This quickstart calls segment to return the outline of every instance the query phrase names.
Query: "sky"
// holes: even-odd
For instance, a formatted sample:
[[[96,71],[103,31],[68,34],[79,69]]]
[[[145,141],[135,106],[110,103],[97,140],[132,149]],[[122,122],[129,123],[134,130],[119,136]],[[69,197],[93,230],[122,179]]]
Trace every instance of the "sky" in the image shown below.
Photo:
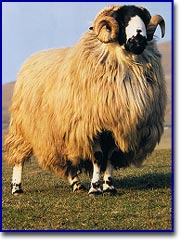
[[[158,43],[171,40],[171,2],[100,2],[3,2],[2,5],[2,83],[11,82],[16,80],[16,77],[19,70],[24,61],[32,54],[41,50],[50,48],[70,46],[74,44],[79,40],[83,33],[87,31],[98,12],[104,7],[113,4],[123,5],[132,4],[146,7],[152,15],[159,14],[165,19],[166,25],[166,36],[161,40],[159,27],[156,33]]]

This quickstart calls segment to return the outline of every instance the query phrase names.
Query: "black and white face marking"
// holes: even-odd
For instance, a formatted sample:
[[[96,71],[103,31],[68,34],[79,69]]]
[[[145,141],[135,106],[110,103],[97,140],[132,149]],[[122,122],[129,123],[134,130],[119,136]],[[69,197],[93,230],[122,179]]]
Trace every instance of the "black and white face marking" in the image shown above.
[[[126,42],[124,45],[125,49],[129,52],[131,52],[138,55],[142,53],[144,50],[147,44],[147,36],[145,24],[139,16],[135,16],[130,19],[130,20],[127,27],[125,29],[126,38]]]
[[[146,29],[145,25],[142,19],[138,16],[134,16],[133,18],[132,16],[128,24],[128,25],[125,29],[126,39],[128,40],[133,37],[136,37],[138,33],[144,37],[147,38]]]
[[[142,53],[146,47],[147,43],[147,32],[146,28],[149,22],[149,17],[146,12],[142,9],[135,6],[127,6],[120,8],[117,13],[116,20],[118,21],[120,30],[119,36],[118,38],[119,44],[124,46],[125,50],[134,54],[138,55]]]

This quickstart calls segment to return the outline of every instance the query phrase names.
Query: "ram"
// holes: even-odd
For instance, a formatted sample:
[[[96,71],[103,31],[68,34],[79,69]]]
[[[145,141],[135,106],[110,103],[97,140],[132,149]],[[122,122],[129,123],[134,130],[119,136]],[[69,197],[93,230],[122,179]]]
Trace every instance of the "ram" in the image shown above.
[[[140,165],[147,155],[151,153],[160,139],[163,132],[163,127],[166,98],[165,83],[161,63],[161,56],[157,48],[153,35],[158,25],[160,25],[163,38],[165,31],[165,24],[163,18],[159,15],[151,17],[149,11],[144,8],[130,5],[126,6],[113,5],[103,9],[96,17],[92,26],[74,46],[62,49],[52,49],[32,55],[23,65],[18,75],[12,100],[10,125],[8,134],[5,141],[6,159],[13,166],[12,187],[12,194],[18,194],[22,192],[21,183],[23,165],[31,156],[35,156],[43,169],[51,170],[61,177],[68,178],[74,192],[84,189],[78,177],[78,168],[86,167],[90,160],[92,164],[93,172],[89,193],[116,192],[112,182],[113,167],[123,167],[131,164]],[[100,182],[100,171],[104,171],[103,182],[103,188]]]

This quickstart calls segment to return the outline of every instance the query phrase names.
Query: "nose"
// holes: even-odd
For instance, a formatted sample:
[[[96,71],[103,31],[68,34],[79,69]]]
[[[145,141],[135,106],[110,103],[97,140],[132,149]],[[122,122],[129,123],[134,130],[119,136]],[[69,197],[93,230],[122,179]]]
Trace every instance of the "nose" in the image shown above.
[[[146,47],[147,43],[147,41],[145,37],[140,34],[140,31],[142,30],[138,30],[138,34],[137,35],[130,38],[128,40],[124,45],[126,50],[133,53],[138,55],[142,53]]]
[[[138,29],[136,30],[139,35],[142,31],[143,30]]]

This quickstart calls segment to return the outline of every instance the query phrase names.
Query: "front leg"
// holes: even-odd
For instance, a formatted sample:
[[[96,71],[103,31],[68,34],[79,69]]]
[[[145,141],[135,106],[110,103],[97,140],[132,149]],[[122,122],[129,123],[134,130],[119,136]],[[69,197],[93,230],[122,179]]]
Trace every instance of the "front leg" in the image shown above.
[[[115,194],[117,192],[114,186],[113,185],[112,172],[113,174],[113,167],[110,160],[108,160],[107,163],[106,169],[104,174],[103,181],[103,193],[108,192],[112,194]]]
[[[91,182],[91,186],[89,190],[88,194],[102,194],[101,186],[100,181],[100,162],[97,160],[95,160],[93,164],[93,176]]]
[[[91,185],[88,194],[102,194],[101,186],[100,181],[101,163],[102,165],[103,159],[103,154],[101,149],[100,144],[98,140],[95,140],[95,143],[93,147],[95,160],[93,162],[93,176],[91,181]]]

